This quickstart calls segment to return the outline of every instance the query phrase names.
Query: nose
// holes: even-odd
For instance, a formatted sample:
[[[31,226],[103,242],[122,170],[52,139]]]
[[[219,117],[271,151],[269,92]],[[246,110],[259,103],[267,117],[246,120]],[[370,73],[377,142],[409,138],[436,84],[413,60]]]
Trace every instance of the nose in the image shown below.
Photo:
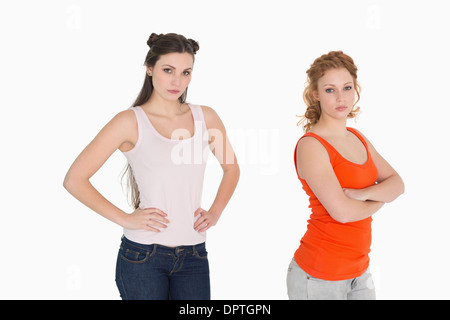
[[[172,78],[172,84],[178,86],[180,85],[181,81],[181,76],[174,74]]]

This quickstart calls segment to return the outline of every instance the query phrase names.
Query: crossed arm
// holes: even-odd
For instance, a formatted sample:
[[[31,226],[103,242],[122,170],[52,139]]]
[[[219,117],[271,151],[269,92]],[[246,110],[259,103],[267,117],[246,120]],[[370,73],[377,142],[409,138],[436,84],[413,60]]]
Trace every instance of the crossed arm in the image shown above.
[[[363,189],[342,189],[330,163],[328,153],[321,143],[314,138],[307,137],[299,141],[297,149],[297,168],[299,176],[306,181],[313,192],[331,216],[338,222],[345,223],[357,221],[365,219],[369,217],[379,210],[386,202],[391,202],[404,192],[404,184],[401,178],[398,174],[383,157],[379,154],[368,140],[364,136],[373,160],[377,168],[378,172],[377,184]]]

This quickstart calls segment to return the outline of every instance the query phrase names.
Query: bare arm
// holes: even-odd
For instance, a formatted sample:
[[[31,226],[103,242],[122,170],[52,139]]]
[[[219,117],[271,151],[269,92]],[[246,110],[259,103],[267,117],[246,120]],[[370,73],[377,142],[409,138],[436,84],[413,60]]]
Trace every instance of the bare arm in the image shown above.
[[[118,114],[108,123],[79,155],[69,169],[64,179],[63,186],[76,198],[81,202],[94,211],[117,224],[130,229],[145,229],[153,231],[160,231],[150,226],[159,227],[166,227],[162,222],[169,222],[164,218],[167,215],[161,211],[154,208],[142,210],[136,210],[131,216],[114,205],[109,201],[95,189],[89,180],[115,151],[123,144],[133,144],[137,139],[136,121],[132,110],[126,110]]]
[[[195,212],[195,216],[202,215],[193,225],[196,230],[201,232],[206,231],[209,227],[214,226],[217,222],[235,190],[240,175],[240,171],[235,154],[226,134],[226,130],[223,123],[217,114],[212,108],[206,107],[202,107],[209,134],[210,141],[209,142],[211,150],[219,162],[223,170],[223,176],[215,198],[208,212],[200,208]]]
[[[388,203],[394,200],[404,192],[405,187],[403,181],[399,175],[384,158],[380,155],[369,141],[368,139],[363,136],[368,146],[373,160],[377,168],[378,172],[377,184],[363,189],[344,189],[345,194],[349,197],[354,199],[365,200],[380,201]]]
[[[305,137],[299,141],[297,148],[297,168],[299,176],[306,181],[313,192],[333,219],[339,222],[344,223],[352,222],[362,220],[371,216],[383,206],[384,202],[374,201],[362,201],[349,198],[344,193],[330,163],[330,161],[328,153],[321,143],[314,138],[310,137]]]

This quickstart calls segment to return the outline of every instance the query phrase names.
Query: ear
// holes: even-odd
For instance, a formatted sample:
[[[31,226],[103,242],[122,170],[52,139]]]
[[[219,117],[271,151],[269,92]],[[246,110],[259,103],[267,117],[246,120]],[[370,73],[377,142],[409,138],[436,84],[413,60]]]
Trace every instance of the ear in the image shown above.
[[[312,94],[315,100],[316,99],[318,101],[320,101],[318,93],[317,89],[316,91],[315,89],[312,93]]]
[[[148,76],[152,76],[152,68],[147,66],[146,68],[146,72]]]

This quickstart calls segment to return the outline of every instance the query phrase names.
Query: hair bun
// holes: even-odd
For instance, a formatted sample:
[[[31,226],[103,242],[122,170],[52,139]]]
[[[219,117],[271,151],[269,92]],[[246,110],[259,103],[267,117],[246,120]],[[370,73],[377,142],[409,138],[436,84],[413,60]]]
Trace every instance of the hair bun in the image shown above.
[[[183,36],[178,34],[173,33],[161,34],[152,33],[149,38],[147,42],[147,44],[152,50],[153,45],[160,39],[164,37],[167,41],[167,46],[169,42],[173,44],[172,45],[175,43],[179,43],[184,48],[179,52],[184,52],[185,49],[189,49],[187,50],[190,51],[190,46],[192,49],[192,53],[195,54],[199,50],[199,46],[198,42],[192,39],[187,39]]]
[[[194,55],[199,49],[199,45],[198,42],[192,39],[188,39],[189,42],[192,46],[194,51]]]
[[[152,33],[149,38],[147,42],[147,45],[151,48],[154,43],[154,42],[161,38],[164,34],[159,34],[159,35],[155,33]]]

